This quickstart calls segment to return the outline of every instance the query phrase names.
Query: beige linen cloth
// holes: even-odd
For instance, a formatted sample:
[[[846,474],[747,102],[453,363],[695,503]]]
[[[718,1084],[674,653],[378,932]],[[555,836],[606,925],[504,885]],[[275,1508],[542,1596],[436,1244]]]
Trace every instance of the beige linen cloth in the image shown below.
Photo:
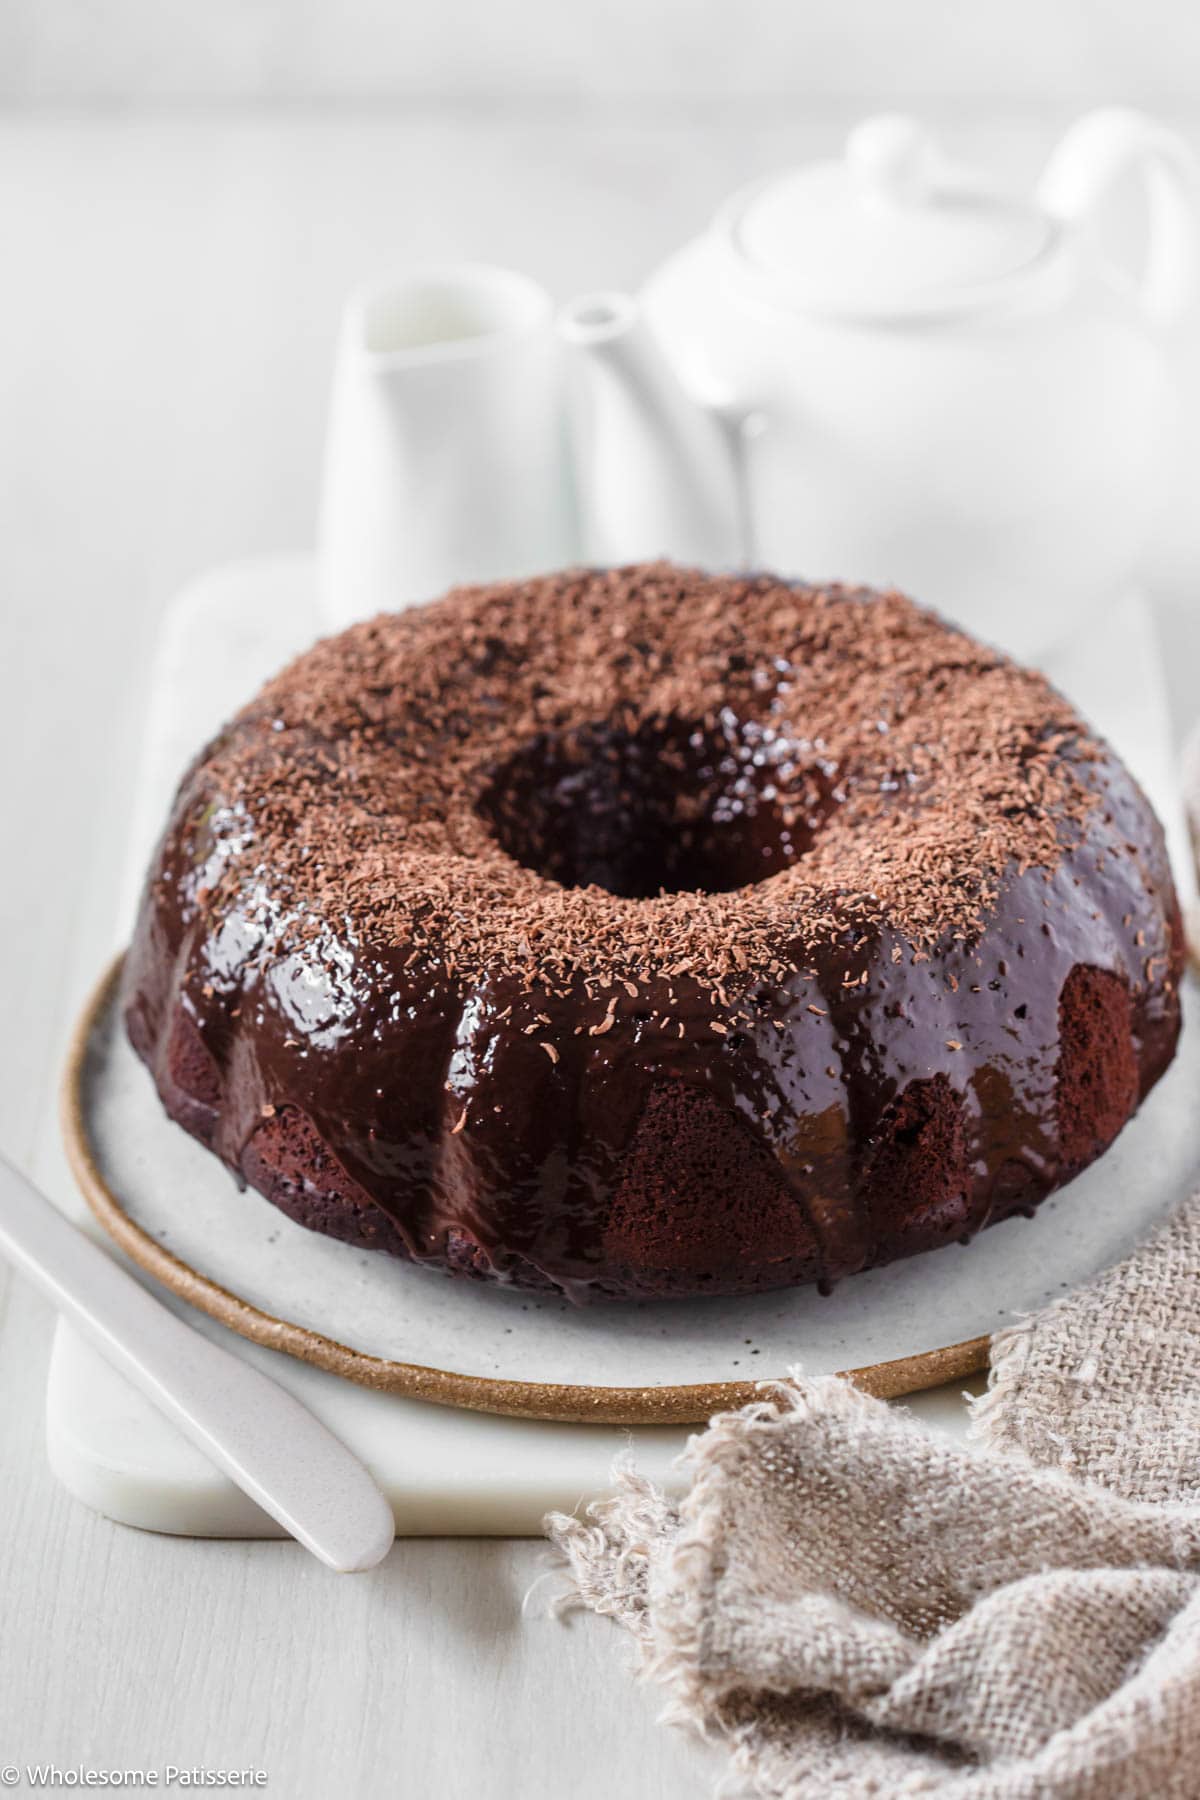
[[[991,1389],[976,1405],[968,1448],[930,1437],[911,1417],[832,1378],[796,1379],[760,1403],[719,1417],[689,1444],[687,1497],[674,1504],[627,1468],[615,1497],[591,1507],[587,1522],[552,1514],[546,1528],[567,1559],[574,1600],[619,1619],[636,1636],[642,1670],[670,1690],[669,1716],[724,1744],[732,1755],[731,1791],[797,1800],[934,1795],[940,1800],[1197,1799],[1200,1777],[1200,1195],[1125,1263],[994,1341]]]

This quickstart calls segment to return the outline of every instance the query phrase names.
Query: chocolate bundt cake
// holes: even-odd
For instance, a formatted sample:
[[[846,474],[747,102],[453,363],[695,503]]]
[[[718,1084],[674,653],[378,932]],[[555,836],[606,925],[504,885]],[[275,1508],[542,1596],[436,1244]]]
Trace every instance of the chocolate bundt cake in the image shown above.
[[[1178,1032],[1183,934],[1159,825],[1129,773],[1048,684],[895,594],[724,577],[657,565],[461,590],[426,608],[380,617],[319,644],[270,682],[201,755],[184,779],[146,887],[123,984],[128,1031],[170,1115],[296,1221],[334,1236],[453,1271],[583,1297],[731,1293],[840,1278],[1029,1210],[1105,1150],[1171,1060]]]

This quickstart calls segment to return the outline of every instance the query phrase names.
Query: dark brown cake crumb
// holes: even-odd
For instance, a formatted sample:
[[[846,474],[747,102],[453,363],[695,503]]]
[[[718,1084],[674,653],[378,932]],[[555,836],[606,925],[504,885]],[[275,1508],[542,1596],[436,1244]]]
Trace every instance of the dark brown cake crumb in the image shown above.
[[[1068,977],[1059,1001],[1060,1052],[1057,1073],[1057,1110],[1064,1156],[1069,1164],[1082,1168],[1109,1146],[1136,1106],[1138,1095],[1138,1067],[1132,1032],[1132,1011],[1128,986],[1113,974],[1097,968],[1077,966]]]
[[[741,1272],[773,1266],[788,1280],[815,1279],[820,1269],[819,1245],[776,1160],[744,1125],[738,1125],[711,1095],[678,1081],[660,1085],[650,1093],[629,1147],[605,1232],[604,1252],[614,1263],[728,1284]]]

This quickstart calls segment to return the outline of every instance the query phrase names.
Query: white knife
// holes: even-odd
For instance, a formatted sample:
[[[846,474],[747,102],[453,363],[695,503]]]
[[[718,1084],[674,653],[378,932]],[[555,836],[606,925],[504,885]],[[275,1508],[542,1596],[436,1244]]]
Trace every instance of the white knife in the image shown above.
[[[395,1536],[392,1510],[367,1469],[301,1402],[268,1377],[191,1328],[66,1219],[22,1174],[0,1155],[0,1252],[33,1282],[139,1390],[245,1492],[322,1562],[343,1573],[368,1569],[384,1558]]]

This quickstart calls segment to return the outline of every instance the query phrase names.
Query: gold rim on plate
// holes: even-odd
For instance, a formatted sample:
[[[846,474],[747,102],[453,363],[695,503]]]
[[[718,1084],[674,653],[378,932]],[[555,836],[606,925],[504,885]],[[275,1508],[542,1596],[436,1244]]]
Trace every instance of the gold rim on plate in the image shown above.
[[[765,1380],[780,1378],[639,1387],[600,1387],[494,1378],[372,1356],[297,1324],[262,1311],[168,1251],[134,1221],[104,1177],[88,1127],[84,1090],[87,1056],[98,1026],[114,996],[124,958],[119,955],[103,974],[85,1004],[72,1033],[61,1089],[62,1126],[67,1157],[86,1201],[101,1225],[133,1261],[181,1298],[245,1338],[313,1364],[366,1387],[466,1410],[564,1423],[645,1424],[703,1424],[716,1412],[737,1407],[760,1397]],[[987,1367],[989,1338],[982,1336],[905,1357],[840,1372],[865,1392],[891,1399],[975,1374]]]

